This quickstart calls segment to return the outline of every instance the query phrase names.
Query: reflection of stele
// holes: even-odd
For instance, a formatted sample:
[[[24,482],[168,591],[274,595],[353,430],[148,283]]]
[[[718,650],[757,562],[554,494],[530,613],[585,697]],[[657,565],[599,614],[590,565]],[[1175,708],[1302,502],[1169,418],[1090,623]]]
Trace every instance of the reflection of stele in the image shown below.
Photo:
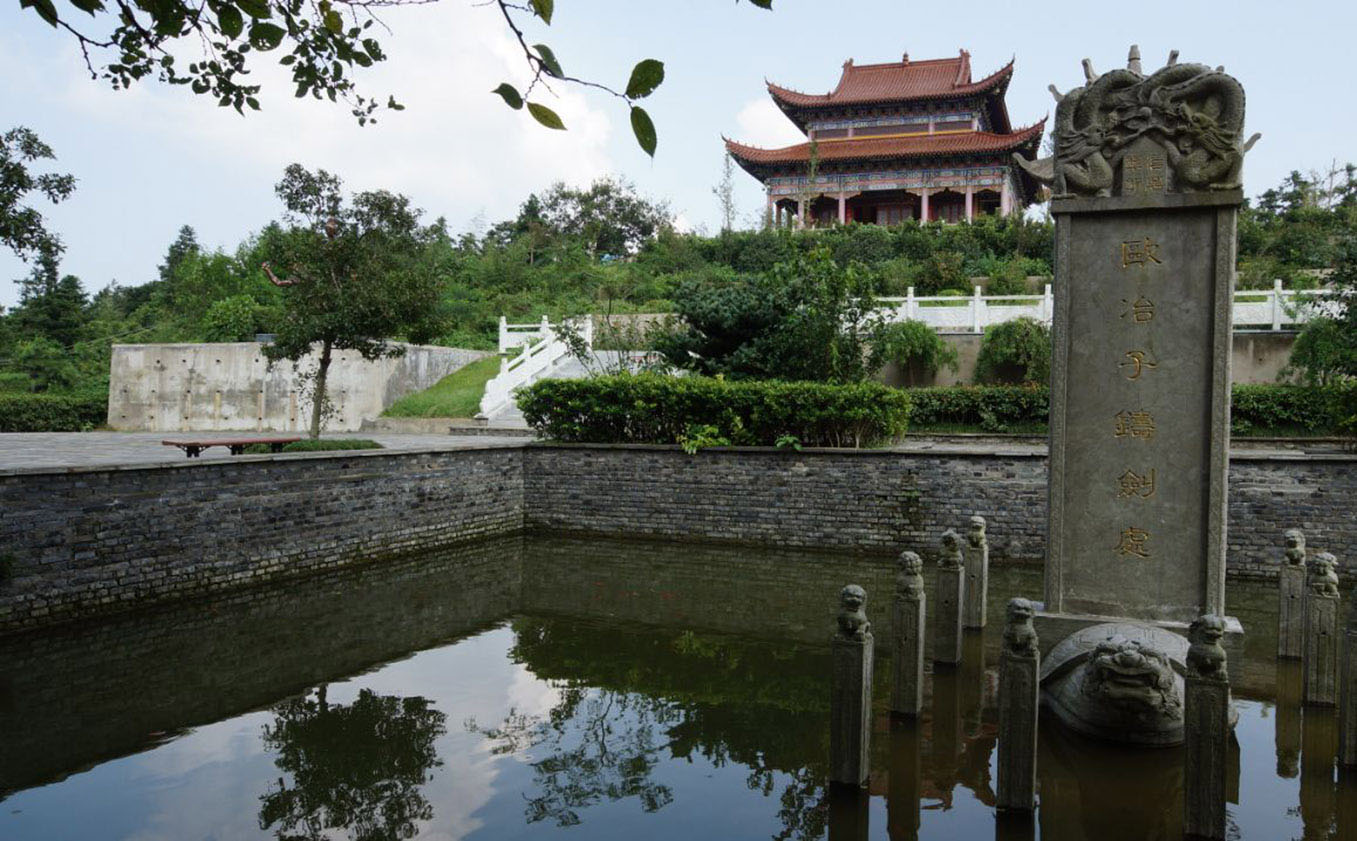
[[[1132,360],[1129,362],[1122,362],[1118,364],[1118,368],[1134,367],[1134,372],[1128,375],[1126,379],[1133,380],[1139,379],[1145,369],[1152,369],[1157,367],[1156,363],[1146,360],[1147,352],[1138,350],[1125,352],[1125,356]]]
[[[1118,479],[1118,498],[1134,498],[1147,499],[1153,496],[1155,492],[1155,469],[1151,468],[1146,474],[1140,474],[1128,469]]]
[[[1122,410],[1114,416],[1116,421],[1115,436],[1119,438],[1126,437],[1145,439],[1153,439],[1155,432],[1155,423],[1151,413],[1143,410],[1135,411]]]
[[[1146,543],[1150,536],[1150,532],[1134,527],[1128,527],[1121,531],[1119,543],[1115,548],[1119,556],[1133,555],[1142,558],[1149,558],[1150,554],[1146,547]]]
[[[1159,254],[1160,244],[1147,237],[1141,239],[1129,240],[1121,242],[1122,268],[1127,268],[1133,265],[1162,264]]]

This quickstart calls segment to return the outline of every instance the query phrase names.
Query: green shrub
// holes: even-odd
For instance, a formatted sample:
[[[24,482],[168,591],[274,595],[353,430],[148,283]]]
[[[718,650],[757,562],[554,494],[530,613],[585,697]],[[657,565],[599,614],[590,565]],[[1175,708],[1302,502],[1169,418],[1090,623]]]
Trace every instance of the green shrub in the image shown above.
[[[1029,384],[1024,386],[958,386],[909,389],[912,427],[918,430],[934,429],[963,430],[973,429],[989,432],[1034,431],[1048,424],[1049,387]],[[1265,384],[1261,385],[1234,385],[1232,392],[1232,432],[1236,434],[1298,434],[1321,435],[1342,434],[1342,420],[1357,413],[1357,387],[1316,387]]]
[[[958,352],[950,345],[929,325],[914,319],[883,324],[874,330],[870,338],[871,349],[869,357],[869,368],[876,372],[888,363],[895,363],[903,373],[907,385],[913,385],[919,380],[930,376],[944,366],[955,372],[958,368]]]
[[[0,394],[27,393],[32,390],[32,381],[27,373],[19,372],[0,372]]]
[[[1338,434],[1342,421],[1357,409],[1357,386],[1331,386],[1269,385],[1234,385],[1232,394],[1231,429],[1238,434]]]
[[[876,383],[836,384],[750,380],[732,382],[717,378],[663,376],[643,373],[573,380],[544,380],[518,392],[518,403],[529,425],[544,437],[566,442],[671,444],[681,442],[686,446],[713,446],[710,442],[724,439],[736,445],[773,446],[791,436],[805,446],[874,446],[903,437],[910,417],[908,393]]]
[[[1051,353],[1051,333],[1048,325],[1029,317],[1022,317],[991,326],[984,334],[977,359],[976,381],[982,383],[1008,382],[1043,383],[1049,380]]]
[[[0,394],[0,432],[28,432],[83,431],[103,424],[107,416],[107,395],[58,395],[43,393],[39,394]]]
[[[987,432],[1029,431],[1048,423],[1049,389],[1046,385],[1029,384],[1022,386],[948,386],[910,389],[911,423],[917,428],[943,427],[950,428],[975,428]]]

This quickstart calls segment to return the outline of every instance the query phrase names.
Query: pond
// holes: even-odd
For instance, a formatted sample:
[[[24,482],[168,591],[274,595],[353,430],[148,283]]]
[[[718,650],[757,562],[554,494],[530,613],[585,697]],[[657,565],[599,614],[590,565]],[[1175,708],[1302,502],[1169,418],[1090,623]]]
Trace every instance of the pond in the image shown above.
[[[1040,808],[1034,825],[997,825],[994,816],[996,670],[1002,604],[1011,594],[1040,595],[1040,570],[1000,566],[993,571],[990,629],[967,636],[964,666],[928,677],[924,716],[916,723],[892,721],[885,708],[889,662],[878,662],[871,784],[865,797],[830,797],[825,785],[828,750],[828,643],[839,586],[853,580],[867,588],[879,649],[887,648],[892,564],[885,558],[671,544],[524,537],[473,545],[221,599],[0,641],[0,839],[339,839],[1044,838],[1053,841],[1181,838],[1181,750],[1113,748],[1074,738],[1043,718],[1039,763]],[[1300,713],[1297,671],[1274,662],[1275,590],[1271,585],[1237,583],[1227,601],[1249,633],[1230,665],[1240,714],[1230,791],[1231,838],[1357,838],[1357,779],[1335,776],[1333,713]]]

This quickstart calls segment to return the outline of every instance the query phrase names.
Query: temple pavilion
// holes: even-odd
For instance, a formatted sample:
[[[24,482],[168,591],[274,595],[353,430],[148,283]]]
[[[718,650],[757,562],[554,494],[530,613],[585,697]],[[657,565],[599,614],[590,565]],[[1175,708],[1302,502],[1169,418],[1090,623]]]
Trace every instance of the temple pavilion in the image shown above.
[[[848,59],[837,86],[827,94],[807,94],[768,83],[769,94],[782,111],[807,137],[809,141],[784,148],[764,149],[725,139],[727,150],[740,166],[766,186],[770,216],[778,223],[825,225],[852,221],[890,225],[907,219],[957,222],[985,214],[1014,214],[1036,200],[1039,184],[1012,162],[1012,152],[1036,158],[1046,119],[1018,130],[1012,127],[1004,97],[1014,69],[1013,61],[977,81],[972,76],[970,54],[963,49],[957,57],[912,61],[906,53],[900,62],[859,65]]]

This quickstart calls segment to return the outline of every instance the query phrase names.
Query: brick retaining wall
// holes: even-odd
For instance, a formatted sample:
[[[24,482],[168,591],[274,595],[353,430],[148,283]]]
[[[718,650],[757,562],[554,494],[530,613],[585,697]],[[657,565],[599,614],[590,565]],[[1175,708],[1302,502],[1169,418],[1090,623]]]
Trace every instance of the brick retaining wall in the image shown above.
[[[964,530],[967,517],[978,512],[988,519],[992,557],[997,561],[1040,563],[1045,553],[1046,454],[992,449],[938,453],[867,451],[741,449],[709,450],[690,456],[674,448],[645,446],[533,445],[525,451],[525,525],[545,531],[736,541],[801,547],[882,550],[914,549],[932,560],[943,528]],[[1305,530],[1311,551],[1333,551],[1348,576],[1357,573],[1357,457],[1347,455],[1265,454],[1244,451],[1231,458],[1228,572],[1247,577],[1272,577],[1280,557],[1283,530],[1294,526]]]
[[[522,525],[522,459],[517,449],[483,448],[440,452],[356,452],[313,457],[294,455],[51,472],[23,471],[0,475],[0,554],[12,553],[12,580],[0,587],[0,631],[29,627],[322,571],[377,557],[430,548],[478,536],[521,531]]]
[[[730,449],[687,454],[667,447],[532,444],[430,452],[393,451],[252,457],[235,460],[0,474],[0,556],[12,554],[13,578],[0,584],[0,633],[308,574],[481,536],[534,531],[745,543],[877,553],[912,548],[932,558],[944,527],[962,528],[972,512],[987,516],[994,562],[1040,563],[1044,551],[1046,458],[1038,452],[995,449],[957,452]],[[1357,458],[1350,455],[1234,455],[1230,471],[1229,573],[1238,576],[1269,578],[1276,568],[1284,528],[1301,526],[1313,551],[1333,550],[1349,576],[1357,571]]]

